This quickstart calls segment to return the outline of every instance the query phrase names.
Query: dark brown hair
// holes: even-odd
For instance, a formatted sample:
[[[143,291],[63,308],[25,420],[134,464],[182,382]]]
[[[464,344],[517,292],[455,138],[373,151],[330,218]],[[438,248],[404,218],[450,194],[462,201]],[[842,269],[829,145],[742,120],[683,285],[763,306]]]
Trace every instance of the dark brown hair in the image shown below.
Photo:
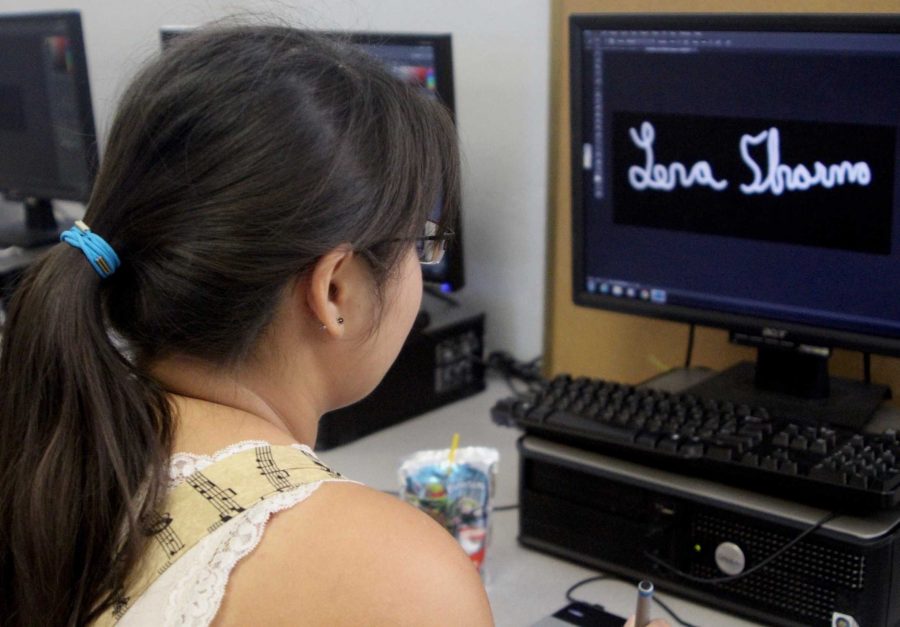
[[[287,27],[231,26],[194,32],[170,48],[137,76],[121,101],[84,220],[116,250],[123,264],[111,278],[101,281],[79,251],[60,243],[30,269],[10,303],[0,359],[0,625],[81,625],[106,608],[140,558],[146,538],[141,521],[163,497],[174,419],[163,389],[147,375],[147,365],[169,354],[189,355],[227,368],[246,358],[269,323],[283,290],[328,251],[345,242],[367,255],[379,294],[399,259],[441,197],[445,222],[453,217],[458,199],[456,133],[444,109],[352,47]]]

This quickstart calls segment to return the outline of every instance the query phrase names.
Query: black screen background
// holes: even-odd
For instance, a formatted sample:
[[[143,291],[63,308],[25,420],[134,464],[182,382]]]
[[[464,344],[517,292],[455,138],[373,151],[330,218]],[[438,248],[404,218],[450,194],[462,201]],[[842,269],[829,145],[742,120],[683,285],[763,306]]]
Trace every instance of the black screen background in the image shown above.
[[[4,32],[0,40],[0,95],[5,101],[0,108],[8,117],[0,126],[0,184],[31,185],[55,182],[58,178],[53,120],[49,106],[48,93],[44,68],[36,62],[43,57],[44,37],[40,34],[13,36]]]

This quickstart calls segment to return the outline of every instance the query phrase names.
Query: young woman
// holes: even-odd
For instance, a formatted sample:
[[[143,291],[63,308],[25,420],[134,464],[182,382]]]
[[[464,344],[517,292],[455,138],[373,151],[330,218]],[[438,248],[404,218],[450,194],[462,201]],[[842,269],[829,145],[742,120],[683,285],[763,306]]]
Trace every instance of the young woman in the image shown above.
[[[208,625],[488,625],[493,620],[479,576],[453,539],[426,516],[398,500],[339,477],[312,456],[319,415],[360,399],[374,388],[395,359],[417,313],[421,297],[420,261],[431,262],[441,253],[445,229],[426,225],[430,210],[442,198],[444,220],[451,218],[458,199],[455,129],[441,106],[400,81],[358,51],[300,31],[279,27],[229,27],[194,33],[176,44],[137,76],[119,106],[84,221],[30,269],[9,307],[0,363],[0,625]]]

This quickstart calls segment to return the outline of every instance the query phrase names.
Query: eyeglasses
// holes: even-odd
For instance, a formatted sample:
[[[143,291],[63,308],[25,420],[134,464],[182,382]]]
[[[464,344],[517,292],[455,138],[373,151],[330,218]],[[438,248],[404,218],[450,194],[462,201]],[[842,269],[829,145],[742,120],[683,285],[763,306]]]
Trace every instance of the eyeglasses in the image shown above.
[[[446,231],[441,235],[437,235],[439,227],[437,223],[431,220],[427,220],[424,229],[424,233],[422,236],[415,238],[417,255],[421,265],[434,265],[439,263],[443,260],[446,250],[447,241],[451,239],[454,235],[452,231]]]
[[[424,225],[423,234],[417,237],[388,239],[381,243],[404,241],[415,241],[417,257],[421,265],[433,265],[438,264],[443,260],[446,250],[447,242],[456,235],[446,228],[441,235],[437,235],[439,228],[438,222],[427,220]],[[362,253],[373,262],[377,262],[371,250],[362,249]]]

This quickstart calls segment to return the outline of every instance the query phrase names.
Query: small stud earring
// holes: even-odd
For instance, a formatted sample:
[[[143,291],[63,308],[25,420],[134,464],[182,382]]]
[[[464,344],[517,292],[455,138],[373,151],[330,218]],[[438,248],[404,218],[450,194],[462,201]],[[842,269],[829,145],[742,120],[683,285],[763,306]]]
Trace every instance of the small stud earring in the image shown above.
[[[344,324],[344,319],[342,317],[338,317],[337,320],[338,324]]]

